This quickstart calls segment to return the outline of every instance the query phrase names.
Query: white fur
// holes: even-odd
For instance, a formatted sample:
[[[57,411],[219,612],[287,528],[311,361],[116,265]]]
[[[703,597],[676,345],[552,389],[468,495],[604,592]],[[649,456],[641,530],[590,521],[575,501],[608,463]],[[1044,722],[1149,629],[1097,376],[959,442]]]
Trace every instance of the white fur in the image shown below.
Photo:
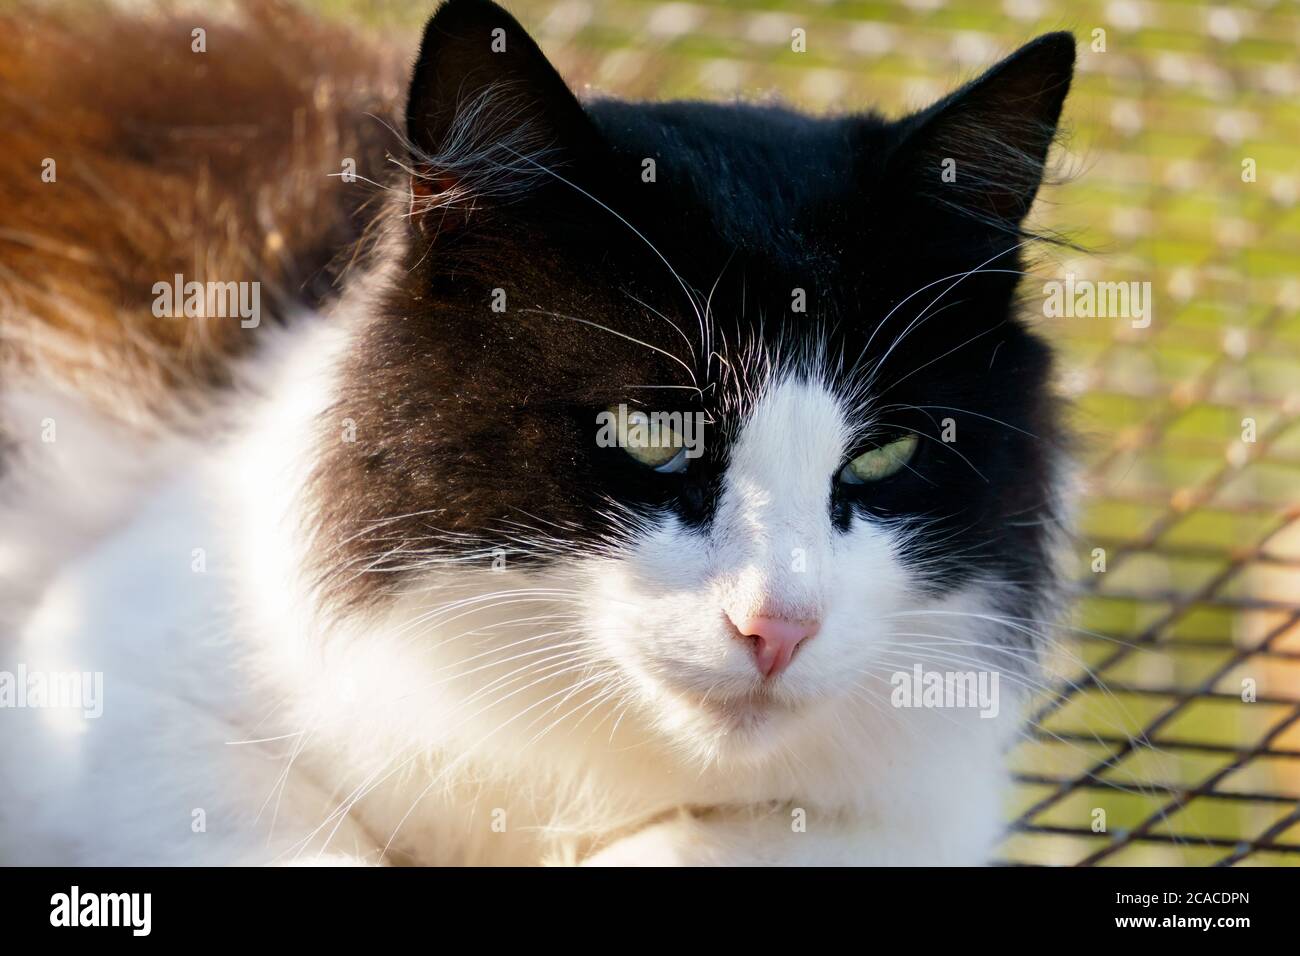
[[[0,638],[15,631],[56,571],[87,542],[108,531],[131,506],[141,485],[158,472],[170,450],[161,442],[143,443],[133,429],[61,390],[11,373],[10,390],[0,393],[0,434],[9,444],[0,449],[4,469],[0,476]]]
[[[813,375],[770,380],[737,437],[715,521],[704,536],[662,519],[643,527],[630,554],[575,557],[548,574],[436,569],[384,611],[339,618],[322,612],[305,573],[303,488],[352,319],[344,313],[313,327],[253,371],[268,394],[223,410],[237,424],[230,441],[173,443],[151,483],[106,481],[96,531],[76,560],[66,560],[13,641],[0,642],[0,671],[17,665],[105,672],[104,717],[86,722],[37,711],[0,711],[0,771],[9,791],[0,806],[0,859],[12,863],[416,862],[421,863],[824,863],[969,864],[984,861],[1001,826],[1002,747],[1019,719],[1014,705],[987,721],[970,711],[890,708],[887,675],[910,666],[904,645],[914,633],[983,641],[993,625],[964,614],[995,614],[987,585],[931,602],[898,559],[899,535],[860,520],[845,534],[831,528],[826,495],[850,436],[841,403]],[[820,619],[822,626],[770,692],[761,694],[749,647],[730,630],[724,615],[760,611]],[[111,463],[131,449],[100,444],[84,450]],[[5,545],[33,547],[45,525],[37,524]],[[193,571],[195,549],[204,549],[206,571]]]

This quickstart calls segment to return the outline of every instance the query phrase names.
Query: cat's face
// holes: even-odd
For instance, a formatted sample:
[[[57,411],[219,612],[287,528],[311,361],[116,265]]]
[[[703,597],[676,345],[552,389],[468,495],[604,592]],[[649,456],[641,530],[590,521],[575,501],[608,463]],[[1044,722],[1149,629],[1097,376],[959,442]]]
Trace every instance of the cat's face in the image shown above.
[[[709,517],[697,524],[672,507],[648,516],[624,554],[592,559],[589,629],[621,670],[633,676],[661,725],[685,741],[715,749],[730,746],[763,753],[786,742],[780,726],[882,678],[882,654],[894,624],[913,623],[892,615],[944,601],[925,593],[924,549],[903,521],[875,520],[864,510],[868,490],[837,487],[838,477],[861,443],[865,421],[853,402],[815,371],[796,367],[766,377],[753,400],[736,410]],[[920,478],[924,464],[915,454],[912,462],[878,484],[904,485]]]
[[[807,713],[878,690],[922,633],[946,640],[962,614],[1030,616],[1047,584],[1058,427],[1048,388],[1049,352],[1012,314],[1023,243],[1015,231],[1033,197],[1072,66],[1073,45],[1057,36],[1039,42],[947,101],[900,124],[865,115],[815,120],[773,107],[598,102],[581,108],[515,23],[490,5],[460,2],[442,10],[426,34],[409,105],[414,194],[400,277],[349,358],[338,414],[355,421],[357,442],[327,449],[319,480],[328,575],[342,601],[370,604],[449,581],[507,602],[527,591],[553,592],[574,666],[566,680],[605,682],[682,743],[758,754]],[[492,52],[495,28],[505,29],[505,51]]]

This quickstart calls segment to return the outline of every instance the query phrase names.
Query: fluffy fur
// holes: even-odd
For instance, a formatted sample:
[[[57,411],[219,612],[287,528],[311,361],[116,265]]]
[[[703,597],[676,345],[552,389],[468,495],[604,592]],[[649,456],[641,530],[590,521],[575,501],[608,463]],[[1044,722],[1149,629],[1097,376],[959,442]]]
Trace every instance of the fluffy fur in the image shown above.
[[[54,710],[0,711],[0,768],[16,785],[0,807],[0,858],[10,862],[614,864],[980,863],[1000,831],[1001,752],[1018,725],[1016,698],[1035,683],[1040,636],[1056,594],[1051,549],[1061,516],[1062,443],[1047,347],[1014,315],[1029,211],[1069,82],[1074,44],[1063,34],[1041,38],[933,108],[895,123],[868,113],[815,119],[776,106],[578,102],[515,20],[483,0],[450,0],[432,18],[416,61],[394,177],[370,162],[362,176],[388,185],[371,239],[357,248],[337,233],[359,204],[334,193],[288,251],[321,264],[320,244],[363,262],[336,303],[309,291],[285,297],[282,318],[219,355],[186,416],[142,415],[143,429],[76,403],[78,376],[38,389],[33,346],[6,366],[0,423],[21,446],[7,455],[3,507],[30,517],[0,540],[12,581],[0,667],[104,672],[104,716],[82,722]],[[596,413],[616,402],[701,416],[705,453],[681,473],[660,474],[595,441]],[[936,670],[991,670],[1003,676],[1000,712],[890,706],[890,675],[919,663]],[[732,623],[755,614],[820,622],[785,673],[765,679],[755,670],[753,642]],[[920,440],[905,470],[868,486],[836,480],[847,460],[903,434]],[[4,314],[4,330],[51,325],[36,302]],[[32,438],[37,417],[60,420],[60,439],[46,447]],[[148,284],[168,276],[165,255],[141,263]],[[944,189],[941,160],[956,159],[957,185]],[[71,516],[62,537],[44,533],[61,512]]]

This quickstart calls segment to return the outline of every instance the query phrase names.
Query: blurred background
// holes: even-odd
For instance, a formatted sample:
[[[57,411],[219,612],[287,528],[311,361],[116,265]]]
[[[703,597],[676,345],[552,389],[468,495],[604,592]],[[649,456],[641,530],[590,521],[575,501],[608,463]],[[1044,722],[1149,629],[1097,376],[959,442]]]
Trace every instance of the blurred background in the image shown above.
[[[1060,160],[1075,179],[1040,196],[1038,221],[1071,237],[1088,251],[1045,250],[1041,280],[1150,281],[1153,307],[1149,328],[1121,319],[1033,317],[1063,354],[1062,388],[1073,399],[1085,465],[1074,613],[1058,632],[1056,680],[1039,701],[1024,741],[1011,755],[1018,786],[1007,812],[1012,829],[995,862],[1014,864],[1300,864],[1300,263],[1300,6],[1291,0],[816,0],[506,0],[574,84],[589,91],[648,98],[779,98],[816,111],[878,107],[891,114],[925,104],[1041,31],[1070,28],[1079,40],[1079,72],[1065,115],[1070,134]],[[433,3],[318,0],[324,15],[416,35]],[[805,31],[806,51],[791,50],[794,30]],[[1030,303],[1042,302],[1041,287],[1028,283]]]

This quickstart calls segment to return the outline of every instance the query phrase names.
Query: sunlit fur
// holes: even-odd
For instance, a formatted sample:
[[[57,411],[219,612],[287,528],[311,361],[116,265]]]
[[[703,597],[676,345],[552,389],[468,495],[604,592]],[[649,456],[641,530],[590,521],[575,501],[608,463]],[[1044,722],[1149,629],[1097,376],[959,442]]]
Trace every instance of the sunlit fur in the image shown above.
[[[0,395],[0,436],[23,435],[1,462],[0,544],[9,605],[0,626],[0,667],[104,673],[103,717],[32,708],[0,713],[0,861],[16,863],[673,864],[972,864],[987,861],[1001,829],[1005,752],[1033,689],[1057,590],[1052,550],[1063,532],[1065,455],[1047,345],[1014,313],[1028,210],[1069,81],[1074,44],[1063,34],[1041,38],[937,106],[895,124],[873,115],[812,118],[781,108],[739,104],[579,104],[517,22],[483,0],[453,0],[438,11],[416,62],[404,147],[367,254],[336,303],[299,299],[249,346],[213,353],[217,385],[174,417],[131,428],[106,420],[94,397],[122,383],[43,391],[25,364]],[[596,410],[650,399],[709,419],[707,454],[680,476],[660,476],[592,440]],[[937,671],[997,671],[1002,685],[996,718],[973,709],[893,707],[891,676],[918,663]],[[783,674],[760,679],[751,643],[730,622],[756,614],[820,622]],[[864,490],[835,484],[846,461],[888,432],[918,435],[916,456],[900,474]],[[953,195],[931,196],[934,151],[969,144],[973,176]],[[30,426],[51,408],[68,440],[44,449]],[[483,68],[489,27],[507,30],[510,54]],[[660,154],[660,192],[642,188],[640,157]],[[791,289],[807,286],[811,310],[791,311]],[[961,429],[953,444],[936,432],[944,414]],[[496,287],[509,288],[507,311],[487,308]],[[990,184],[1003,160],[1017,173]],[[503,135],[526,117],[527,137]]]
[[[714,529],[702,537],[652,519],[604,556],[576,554],[546,574],[432,567],[384,612],[322,613],[303,567],[302,484],[309,469],[311,422],[329,403],[329,365],[349,347],[346,331],[322,329],[261,370],[278,384],[243,418],[244,434],[170,479],[128,526],[64,571],[29,623],[19,648],[29,666],[69,661],[108,672],[105,716],[70,736],[33,712],[24,735],[4,735],[3,756],[33,768],[4,808],[3,852],[14,861],[129,862],[478,862],[980,862],[998,829],[999,751],[1017,722],[1013,679],[995,721],[962,711],[890,708],[888,675],[917,661],[1015,671],[1021,662],[978,647],[999,613],[996,581],[930,601],[897,558],[907,536],[862,521],[846,536],[831,533],[820,488],[843,454],[845,418],[839,401],[806,370],[771,379],[742,429]],[[777,687],[762,692],[746,650],[721,614],[756,600],[823,617],[825,624]],[[208,574],[191,573],[189,547],[199,541],[209,549]],[[204,808],[210,832],[190,833],[191,809]],[[797,810],[808,817],[807,834],[790,830]],[[805,572],[791,571],[794,548],[805,551]],[[494,811],[505,811],[506,833],[493,830]],[[56,754],[77,752],[71,768]]]

